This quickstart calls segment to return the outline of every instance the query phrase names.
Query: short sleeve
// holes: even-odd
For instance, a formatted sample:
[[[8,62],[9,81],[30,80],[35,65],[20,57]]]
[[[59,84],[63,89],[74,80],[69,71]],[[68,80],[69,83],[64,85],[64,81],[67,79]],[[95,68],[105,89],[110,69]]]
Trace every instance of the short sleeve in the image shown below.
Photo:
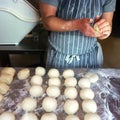
[[[52,5],[56,7],[58,6],[58,0],[40,0],[38,1],[42,2]]]
[[[103,7],[103,12],[106,12],[115,11],[116,4],[116,0],[106,0],[106,1]]]

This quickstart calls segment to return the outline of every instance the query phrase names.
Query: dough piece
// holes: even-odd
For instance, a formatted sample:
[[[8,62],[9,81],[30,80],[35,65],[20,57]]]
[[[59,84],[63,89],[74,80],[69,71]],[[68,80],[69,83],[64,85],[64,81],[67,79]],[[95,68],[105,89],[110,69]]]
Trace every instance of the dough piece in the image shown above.
[[[93,83],[97,82],[99,80],[99,76],[98,75],[94,73],[89,72],[85,74],[85,77],[89,78],[90,82]]]
[[[70,114],[74,114],[78,111],[79,107],[79,102],[78,104],[77,100],[73,100],[67,99],[69,100],[66,100],[63,107],[64,107],[64,109],[65,113]]]
[[[49,70],[48,73],[49,78],[53,78],[61,76],[60,75],[60,74],[58,70],[58,69],[53,68]]]
[[[13,76],[9,74],[5,73],[7,74],[3,73],[5,74],[1,74],[0,77],[0,82],[3,82],[9,85],[10,84],[11,84],[13,80]]]
[[[43,88],[42,87],[37,85],[33,85],[30,89],[29,92],[32,97],[37,97],[42,96],[44,92],[43,93]]]
[[[9,86],[7,84],[0,82],[0,94],[4,94],[7,93],[8,89],[9,91]]]
[[[44,76],[46,72],[45,68],[43,67],[36,67],[35,72],[36,75]]]
[[[55,98],[49,97],[47,97],[43,99],[42,104],[43,109],[47,112],[52,112],[56,110],[57,106],[57,100]]]
[[[55,113],[44,113],[41,118],[40,120],[57,120],[57,117]]]
[[[25,113],[21,118],[20,120],[38,120],[37,116],[33,113]]]
[[[67,87],[64,92],[65,97],[71,99],[75,99],[77,97],[78,93],[76,88],[74,87]]]
[[[78,86],[81,88],[90,88],[90,86],[91,84],[89,79],[87,78],[81,78],[78,82]]]
[[[42,85],[43,81],[43,78],[42,77],[38,75],[33,75],[35,76],[32,76],[30,81],[31,85]]]
[[[95,23],[93,27],[95,31],[96,31],[99,35],[101,31],[100,30],[97,24],[96,25]]]
[[[19,80],[23,80],[27,79],[30,75],[30,70],[28,68],[25,68],[21,69],[19,72],[18,70],[17,76]]]
[[[0,94],[0,103],[2,101],[3,97],[4,96]]]
[[[58,78],[50,78],[48,81],[48,85],[51,86],[56,86],[60,87],[61,83],[60,79]]]
[[[82,108],[84,112],[89,113],[95,113],[97,110],[97,105],[95,101],[93,100],[83,100],[82,104]]]
[[[0,120],[15,120],[15,115],[11,112],[3,112],[0,116]]]
[[[64,85],[67,87],[75,87],[77,84],[77,79],[74,77],[68,77],[70,78],[66,78],[64,82]]]
[[[80,120],[78,116],[74,115],[69,115],[64,119],[67,120]]]
[[[98,114],[94,113],[87,113],[89,114],[85,114],[84,119],[85,120],[101,120],[100,116]]]
[[[47,95],[51,97],[54,97],[55,98],[59,96],[61,92],[59,88],[60,87],[54,86],[49,86],[46,91]]]
[[[4,74],[8,74],[12,76],[14,76],[16,72],[16,70],[12,67],[4,67],[1,71],[1,75]]]
[[[70,77],[74,77],[75,74],[73,70],[71,69],[67,69],[63,71],[63,75],[62,75],[65,79]]]
[[[93,91],[91,91],[93,90],[89,88],[85,88],[81,90],[80,91],[80,98],[83,99],[93,99],[94,97],[95,96]]]
[[[22,109],[27,112],[29,111],[33,111],[37,106],[37,100],[32,98],[26,97],[28,98],[25,98],[22,102]]]

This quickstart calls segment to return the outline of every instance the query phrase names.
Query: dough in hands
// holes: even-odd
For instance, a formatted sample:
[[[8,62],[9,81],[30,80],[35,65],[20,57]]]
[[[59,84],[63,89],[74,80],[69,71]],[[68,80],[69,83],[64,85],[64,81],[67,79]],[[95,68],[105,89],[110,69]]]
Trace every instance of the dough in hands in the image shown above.
[[[27,112],[32,111],[37,107],[37,100],[29,97],[26,97],[22,102],[22,109]]]
[[[71,69],[67,69],[65,70],[64,70],[62,75],[65,79],[70,77],[74,77],[75,74],[73,70]]]
[[[15,120],[15,115],[11,112],[10,112],[6,111],[8,112],[3,112],[0,116],[0,120]]]
[[[99,76],[95,73],[89,72],[85,74],[85,77],[89,78],[90,82],[93,83],[97,82],[99,80]]]
[[[66,78],[64,82],[64,85],[67,87],[75,87],[77,84],[77,79],[74,77],[68,77],[70,78]]]
[[[44,113],[41,118],[40,120],[57,120],[57,117],[55,113]]]
[[[53,78],[61,76],[60,75],[59,70],[54,68],[51,68],[48,72],[48,74],[49,78]]]
[[[31,85],[42,85],[43,81],[43,78],[41,76],[37,75],[34,75],[32,76],[30,81]]]
[[[43,99],[42,104],[43,109],[47,112],[52,112],[56,110],[57,106],[57,100],[55,98],[51,97],[47,97]]]
[[[60,79],[58,78],[50,78],[48,81],[48,85],[51,86],[56,86],[60,87],[61,83]]]
[[[64,94],[66,98],[71,99],[75,99],[77,97],[78,93],[76,88],[74,87],[69,87],[65,88]]]
[[[63,108],[64,106],[64,109],[65,113],[70,114],[74,114],[78,111],[79,107],[79,104],[77,100],[67,99],[65,102]]]
[[[23,80],[27,79],[30,75],[30,69],[26,68],[22,68],[22,69],[18,71],[17,76],[19,80]]]
[[[91,91],[93,90],[89,88],[85,88],[81,90],[80,91],[80,98],[83,99],[93,99],[94,97],[95,96],[93,91]]]
[[[37,116],[33,113],[25,113],[21,118],[20,120],[38,120]]]
[[[87,113],[86,115],[85,113],[84,120],[101,120],[100,116],[98,114],[94,113]]]
[[[55,86],[49,86],[46,91],[47,95],[51,97],[54,97],[55,98],[59,96],[61,92],[59,87]]]
[[[80,120],[78,116],[76,115],[69,115],[64,119],[67,120]]]
[[[83,100],[82,104],[82,108],[84,112],[89,113],[96,113],[97,109],[97,105],[95,101],[93,100],[92,100],[86,99],[88,100]]]
[[[78,86],[81,88],[90,88],[91,83],[90,82],[89,78],[83,78],[85,77],[81,78],[78,82]]]
[[[38,97],[43,95],[43,88],[42,87],[37,85],[33,85],[33,87],[32,85],[29,91],[30,95],[33,97]]]
[[[39,67],[41,66],[37,67],[36,66],[35,73],[37,75],[44,76],[46,72],[45,68],[43,67]]]

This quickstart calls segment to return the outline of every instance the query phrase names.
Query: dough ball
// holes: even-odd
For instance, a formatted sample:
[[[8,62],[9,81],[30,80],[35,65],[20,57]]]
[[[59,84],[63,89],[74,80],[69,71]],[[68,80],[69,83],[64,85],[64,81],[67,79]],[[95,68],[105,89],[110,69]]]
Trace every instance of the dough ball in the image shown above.
[[[33,85],[30,89],[29,92],[32,97],[38,97],[42,95],[43,93],[43,88],[42,87],[37,85]]]
[[[7,84],[0,82],[0,94],[6,94],[9,89],[9,86]]]
[[[93,100],[83,100],[82,104],[82,108],[84,112],[89,113],[95,113],[97,110],[97,105],[95,101]]]
[[[15,120],[15,115],[11,112],[3,112],[0,116],[0,120]]]
[[[29,111],[33,111],[37,106],[37,100],[32,98],[28,98],[30,97],[26,98],[22,101],[22,108],[23,110],[28,112]]]
[[[87,113],[89,114],[85,114],[84,119],[85,120],[101,120],[100,116],[98,114],[94,113]]]
[[[81,88],[90,88],[90,86],[91,84],[89,79],[87,78],[81,78],[78,82],[78,86]]]
[[[67,87],[75,87],[77,84],[77,79],[74,77],[68,77],[70,78],[66,78],[64,82],[64,85]]]
[[[28,68],[25,68],[21,69],[19,72],[18,70],[17,76],[19,80],[23,80],[27,79],[30,75],[30,70]]]
[[[38,120],[37,116],[33,113],[25,113],[21,118],[20,120]]]
[[[51,86],[56,86],[60,87],[61,83],[60,79],[58,78],[50,78],[48,81],[48,85]]]
[[[15,74],[16,70],[12,67],[4,67],[1,71],[1,75],[4,74],[8,74],[12,76],[12,78]]]
[[[65,97],[71,99],[75,99],[77,97],[78,93],[76,88],[74,87],[67,87],[64,92]]]
[[[55,98],[49,97],[47,97],[43,99],[42,104],[43,109],[47,112],[51,112],[56,110],[57,106],[57,100]]]
[[[71,69],[67,69],[63,71],[63,76],[65,79],[70,77],[74,77],[74,75],[75,75],[73,70]]]
[[[94,97],[95,96],[93,91],[91,90],[93,89],[87,88],[83,88],[85,89],[80,90],[80,97],[83,99],[93,99]]]
[[[46,72],[45,68],[43,67],[36,67],[35,72],[36,75],[44,76]]]
[[[99,80],[99,76],[98,75],[94,73],[89,72],[85,74],[85,77],[89,78],[90,82],[93,83],[97,82]]]
[[[74,115],[69,115],[64,119],[67,120],[80,120],[78,116]]]
[[[93,27],[96,32],[99,33],[101,32],[97,24],[93,24],[95,25]]]
[[[42,85],[43,81],[43,78],[41,76],[37,75],[34,75],[32,76],[30,81],[31,85]]]
[[[49,86],[46,91],[47,95],[51,97],[55,97],[55,98],[59,96],[61,92],[59,87],[55,86]]]
[[[57,120],[57,117],[55,113],[44,113],[41,118],[40,120]]]
[[[70,114],[74,114],[78,111],[79,107],[79,105],[77,101],[75,100],[71,100],[69,99],[65,101],[64,105],[64,109],[65,113]]]
[[[58,69],[53,68],[49,70],[48,73],[49,78],[53,78],[61,76],[60,75],[60,74],[58,70]]]
[[[4,96],[0,94],[0,103],[2,101],[3,97]]]

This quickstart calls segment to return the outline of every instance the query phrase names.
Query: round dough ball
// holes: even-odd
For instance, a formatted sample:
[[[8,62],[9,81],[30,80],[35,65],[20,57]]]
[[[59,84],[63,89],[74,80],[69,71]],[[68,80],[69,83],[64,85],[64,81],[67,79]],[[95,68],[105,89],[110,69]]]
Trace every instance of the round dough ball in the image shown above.
[[[43,99],[42,104],[43,109],[47,112],[51,112],[56,110],[57,106],[57,100],[55,98],[49,97],[47,97]]]
[[[3,112],[0,116],[0,120],[15,120],[15,115],[11,112]]]
[[[47,95],[51,97],[55,97],[55,98],[59,96],[61,92],[59,87],[55,86],[49,86],[46,91]]]
[[[42,77],[38,75],[33,75],[35,76],[32,76],[30,81],[31,85],[42,85],[43,81],[43,78]]]
[[[78,93],[76,88],[74,87],[67,87],[64,92],[65,97],[71,99],[75,99],[77,97]]]
[[[48,85],[51,86],[56,86],[60,87],[61,83],[60,79],[58,78],[50,78],[48,81]]]
[[[98,114],[94,113],[87,113],[89,114],[85,114],[84,119],[85,120],[101,120],[100,116]]]
[[[97,105],[95,101],[93,100],[83,100],[82,104],[82,108],[84,112],[89,113],[95,113],[97,110]]]
[[[44,76],[46,72],[45,68],[43,67],[36,67],[35,72],[36,75]]]
[[[64,85],[67,87],[75,87],[77,84],[77,79],[74,77],[68,77],[70,78],[66,78],[64,82]]]
[[[93,27],[95,31],[96,31],[99,35],[101,31],[100,30],[97,24],[96,25],[95,23]]]
[[[25,113],[21,118],[20,120],[38,120],[37,116],[33,113]]]
[[[63,76],[65,79],[70,77],[74,77],[75,74],[73,70],[71,69],[67,69],[63,71]]]
[[[83,99],[93,99],[94,97],[95,96],[93,91],[91,90],[93,89],[87,88],[83,88],[85,89],[80,90],[80,97]]]
[[[78,116],[74,115],[69,115],[64,119],[67,120],[80,120]]]
[[[77,100],[75,100],[69,99],[65,101],[64,105],[64,109],[65,113],[70,114],[75,114],[77,112],[79,108],[79,104],[78,104]]]
[[[28,68],[25,68],[21,69],[19,72],[18,70],[17,76],[19,80],[23,80],[27,79],[30,75],[30,70]]]
[[[38,97],[42,95],[43,93],[43,88],[42,87],[37,85],[33,85],[30,89],[29,92],[32,97]]]
[[[91,84],[89,79],[87,78],[81,78],[78,82],[78,86],[81,88],[90,88],[90,86]]]
[[[57,120],[57,117],[55,113],[44,113],[41,118],[40,120]]]
[[[37,100],[32,98],[28,98],[30,97],[26,98],[22,101],[22,108],[23,110],[28,112],[29,111],[33,111],[37,106]]]
[[[49,78],[53,78],[61,76],[60,75],[60,74],[58,70],[58,69],[53,68],[49,70],[48,73]]]
[[[85,77],[89,78],[90,82],[93,83],[97,82],[99,80],[99,76],[98,75],[94,73],[89,72],[85,74]]]

